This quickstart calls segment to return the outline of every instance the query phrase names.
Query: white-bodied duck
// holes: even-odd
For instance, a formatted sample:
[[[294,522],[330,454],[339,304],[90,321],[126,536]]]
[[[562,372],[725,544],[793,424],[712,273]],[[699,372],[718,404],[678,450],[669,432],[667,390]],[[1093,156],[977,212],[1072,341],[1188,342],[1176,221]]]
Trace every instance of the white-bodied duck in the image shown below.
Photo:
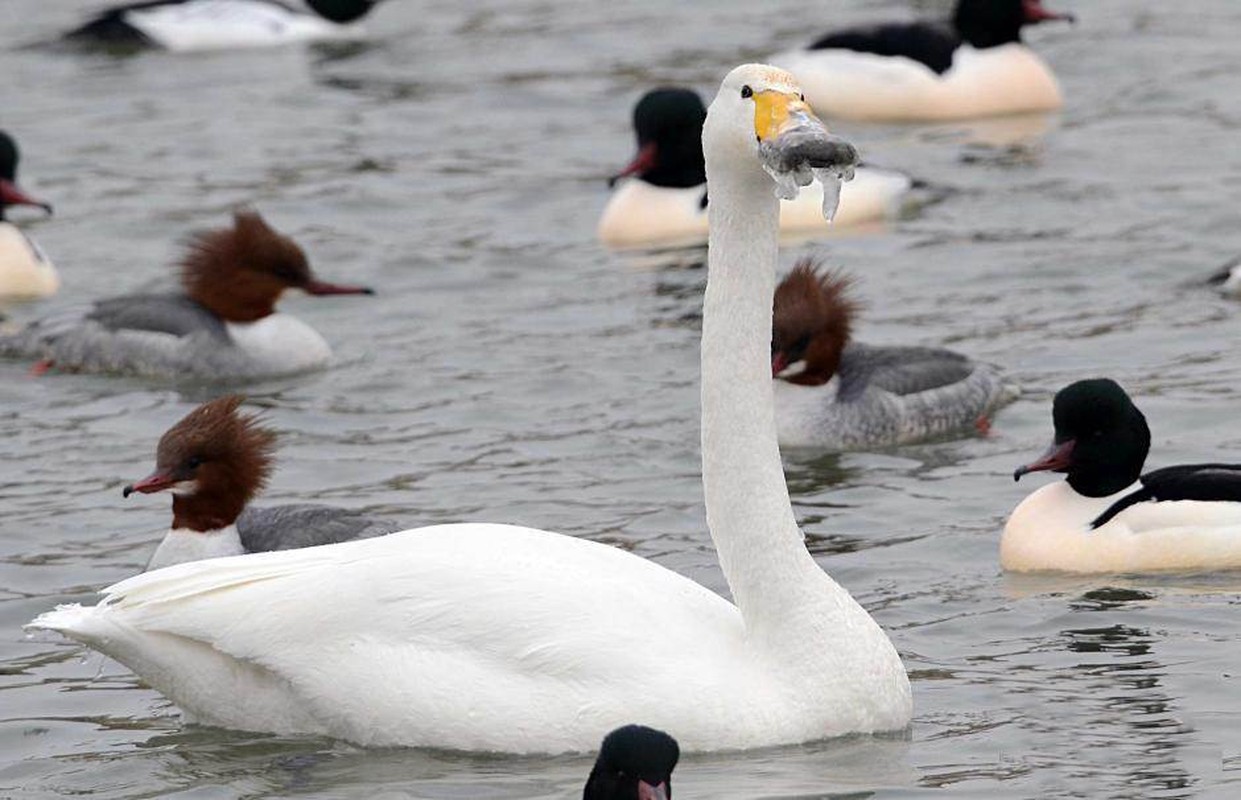
[[[228,395],[202,404],[162,435],[158,443],[155,469],[146,477],[124,488],[123,495],[169,491],[172,495],[172,525],[145,568],[150,571],[182,562],[248,553],[292,549],[377,536],[397,531],[399,527],[352,509],[314,504],[290,504],[257,508],[248,504],[264,487],[272,471],[275,433],[261,425],[257,417],[239,412],[243,397]]]
[[[871,346],[851,341],[853,318],[860,305],[849,297],[852,280],[843,273],[824,271],[805,258],[777,285],[773,306],[772,371],[776,379],[775,400],[780,443],[786,446],[807,446],[844,450],[897,445],[988,429],[990,416],[1018,394],[997,369],[946,349],[903,346]]]
[[[700,96],[691,89],[672,87],[651,90],[639,100],[632,113],[638,151],[632,162],[610,180],[614,188],[598,222],[597,235],[604,244],[618,249],[702,244],[707,238],[709,208],[701,135],[707,110]],[[853,180],[842,186],[838,210],[830,226],[822,214],[822,187],[817,183],[804,188],[795,199],[780,202],[780,233],[808,236],[873,225],[898,216],[912,188],[909,176],[890,170],[860,165]]]
[[[1039,459],[1016,470],[1014,478],[1036,471],[1063,472],[1065,480],[1042,487],[1023,500],[1011,514],[1001,538],[1001,563],[1005,569],[1019,572],[1049,570],[1084,573],[1241,569],[1241,465],[1212,463],[1171,466],[1141,474],[1150,447],[1150,432],[1144,416],[1118,384],[1108,378],[1077,381],[1058,392],[1053,403],[1054,440],[1050,448]]]
[[[210,381],[233,381],[299,373],[328,366],[331,347],[314,329],[294,317],[276,312],[275,304],[287,289],[299,289],[311,295],[372,294],[369,288],[326,283],[314,275],[301,248],[292,239],[273,230],[255,211],[237,211],[232,226],[195,235],[180,266],[181,291],[118,296],[44,317],[13,333],[0,336],[0,355],[37,359],[41,370],[129,374]]]
[[[341,544],[194,562],[146,573],[108,588],[96,607],[63,606],[36,619],[30,627],[58,631],[118,659],[199,722],[240,729],[330,735],[364,745],[432,746],[469,751],[536,752],[586,751],[596,747],[600,731],[638,719],[676,734],[683,748],[696,751],[762,747],[904,728],[911,718],[911,691],[898,653],[877,623],[809,554],[791,508],[776,438],[769,351],[778,231],[777,175],[782,192],[810,180],[813,169],[826,179],[848,172],[858,156],[850,145],[829,135],[803,102],[793,77],[766,65],[745,65],[728,73],[703,128],[706,165],[713,201],[702,341],[702,469],[708,524],[733,602],[650,560],[598,542],[521,527],[483,523],[434,526]]]
[[[51,215],[52,207],[48,204],[33,198],[19,188],[16,176],[20,155],[15,140],[4,131],[0,131],[0,302],[36,299],[54,294],[59,289],[60,281],[52,262],[33,240],[5,217],[6,208],[17,205],[36,206]]]
[[[808,102],[820,113],[830,117],[877,121],[929,121],[962,119],[1057,110],[1063,104],[1059,84],[1047,63],[1021,41],[1022,27],[1050,20],[1073,20],[1070,15],[1046,10],[1040,0],[958,0],[951,20],[877,24],[829,32],[805,48],[780,53],[771,60],[796,75],[805,91]]]
[[[77,28],[65,34],[65,39],[73,44],[119,48],[156,48],[179,52],[264,47],[355,37],[361,32],[349,24],[368,14],[378,0],[305,0],[313,13],[308,13],[280,0],[143,0],[103,10]]]

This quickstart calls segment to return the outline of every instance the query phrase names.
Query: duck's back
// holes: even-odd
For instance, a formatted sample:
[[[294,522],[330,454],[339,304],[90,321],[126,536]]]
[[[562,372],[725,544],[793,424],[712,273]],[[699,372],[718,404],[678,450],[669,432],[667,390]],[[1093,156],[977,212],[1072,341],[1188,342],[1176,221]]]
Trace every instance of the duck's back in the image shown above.
[[[963,43],[953,51],[951,67],[941,73],[914,59],[839,48],[791,50],[773,57],[773,62],[798,76],[808,102],[819,112],[830,117],[878,121],[950,120],[1055,110],[1062,105],[1062,95],[1054,75],[1039,56],[1020,42],[979,49]]]
[[[348,30],[274,0],[155,0],[128,4],[106,10],[65,36],[69,40],[81,43],[112,45],[153,46],[175,51],[190,51],[271,46],[336,38],[346,34]]]
[[[0,336],[0,355],[43,360],[63,371],[126,374],[154,377],[206,380],[233,380],[294,373],[324,366],[331,356],[327,343],[313,329],[288,315],[274,314],[252,323],[227,323],[181,292],[124,296],[102,300],[90,305],[64,309],[38,320],[14,333]]]
[[[945,349],[914,347],[880,347],[851,342],[843,351],[837,374],[825,385],[808,387],[777,381],[776,408],[781,443],[786,445],[854,449],[905,444],[972,429],[979,420],[1017,396],[996,369]]]
[[[237,519],[236,525],[243,548],[250,553],[292,549],[363,539],[389,534],[403,529],[387,520],[377,519],[359,510],[314,504],[287,504],[278,506],[264,507],[248,506]]]

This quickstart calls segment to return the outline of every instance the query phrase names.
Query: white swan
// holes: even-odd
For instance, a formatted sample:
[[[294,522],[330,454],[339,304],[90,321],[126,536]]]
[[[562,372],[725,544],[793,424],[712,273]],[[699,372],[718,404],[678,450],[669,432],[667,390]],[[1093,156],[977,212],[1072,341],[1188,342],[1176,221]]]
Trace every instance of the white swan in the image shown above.
[[[526,528],[487,524],[438,525],[358,542],[181,564],[114,584],[97,607],[64,606],[39,617],[29,627],[62,632],[121,661],[183,709],[190,720],[241,729],[327,734],[365,745],[423,745],[475,751],[551,752],[593,749],[601,733],[635,718],[675,733],[686,750],[749,748],[807,741],[849,733],[902,729],[911,719],[911,690],[898,654],[878,624],[809,555],[790,506],[775,435],[769,347],[777,244],[777,200],[764,164],[809,178],[808,164],[847,170],[857,155],[809,114],[790,75],[769,67],[748,64],[728,74],[711,109],[704,134],[713,210],[702,350],[703,477],[708,523],[736,605],[660,565],[604,544]]]

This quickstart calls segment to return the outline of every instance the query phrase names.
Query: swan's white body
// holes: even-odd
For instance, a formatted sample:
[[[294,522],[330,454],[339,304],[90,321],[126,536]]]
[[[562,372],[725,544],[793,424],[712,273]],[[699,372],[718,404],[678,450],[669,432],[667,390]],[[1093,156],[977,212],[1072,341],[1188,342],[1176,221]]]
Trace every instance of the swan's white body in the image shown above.
[[[1123,511],[1098,529],[1091,530],[1088,525],[1121,497],[1138,488],[1137,484],[1111,496],[1096,498],[1080,495],[1064,480],[1038,488],[1018,505],[1008,520],[1001,539],[1001,564],[1007,571],[1056,571],[1091,573],[1241,568],[1241,503],[1216,501],[1140,502]]]
[[[32,299],[53,295],[58,289],[60,284],[59,277],[51,261],[35,243],[12,223],[0,220],[0,301]]]
[[[310,14],[298,12],[279,4],[260,0],[192,0],[183,3],[124,11],[124,21],[162,48],[179,52],[278,46],[289,44],[357,37],[361,33],[360,26],[341,26]]]
[[[709,527],[736,605],[652,562],[609,546],[537,530],[488,524],[438,526],[337,545],[202,561],[144,574],[110,587],[97,607],[64,606],[35,620],[30,627],[57,630],[119,659],[199,721],[246,729],[327,734],[367,745],[423,745],[470,750],[524,752],[590,750],[602,733],[633,719],[674,731],[684,750],[746,748],[800,742],[847,733],[901,729],[911,718],[910,687],[898,654],[877,624],[809,555],[792,514],[775,437],[769,355],[778,212],[772,181],[761,169],[754,147],[754,111],[736,93],[743,80],[765,81],[795,92],[784,73],[748,65],[727,77],[703,133],[714,205],[702,350],[703,476]]]
[[[1047,64],[1032,50],[1019,42],[983,49],[962,45],[955,51],[952,66],[941,75],[917,61],[901,56],[886,56],[843,49],[795,50],[775,55],[771,61],[794,74],[801,83],[808,102],[821,114],[831,117],[875,121],[925,121],[948,120],[1056,110],[1063,104],[1059,84]]]
[[[706,185],[686,188],[659,187],[633,177],[622,182],[611,195],[598,223],[597,236],[605,245],[617,248],[688,245],[707,241],[708,215],[702,204]],[[855,178],[842,186],[838,210],[830,226],[825,220],[822,211],[822,186],[816,183],[804,188],[796,199],[780,202],[780,233],[792,235],[834,234],[875,224],[897,216],[912,185],[910,178],[902,173],[884,169],[861,167],[856,170]]]

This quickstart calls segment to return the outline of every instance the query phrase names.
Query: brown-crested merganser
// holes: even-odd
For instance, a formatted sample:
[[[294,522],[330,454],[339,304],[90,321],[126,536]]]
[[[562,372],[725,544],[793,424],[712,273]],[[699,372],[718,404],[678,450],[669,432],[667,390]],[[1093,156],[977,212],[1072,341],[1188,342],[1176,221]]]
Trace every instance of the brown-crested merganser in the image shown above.
[[[180,266],[182,290],[177,292],[128,295],[97,301],[88,307],[67,310],[35,321],[16,333],[0,336],[0,354],[39,359],[42,366],[68,371],[129,374],[214,381],[232,381],[297,373],[326,367],[332,352],[324,339],[308,325],[274,308],[286,289],[299,289],[311,295],[372,294],[369,288],[321,282],[312,272],[302,249],[290,238],[273,230],[255,211],[237,211],[232,226],[195,235]]]
[[[996,368],[946,349],[908,346],[873,346],[852,342],[852,323],[859,304],[848,296],[852,281],[843,273],[820,270],[812,259],[802,259],[777,287],[773,302],[772,372],[776,379],[776,415],[781,444],[846,450],[906,444],[985,428],[989,415],[1015,398],[1017,393]]]
[[[276,434],[260,424],[259,418],[239,412],[243,397],[229,395],[202,404],[162,435],[157,447],[155,469],[150,475],[125,487],[123,494],[171,492],[173,523],[145,568],[151,570],[198,559],[307,547],[382,535],[396,531],[399,527],[351,509],[314,504],[295,504],[256,508],[248,503],[264,488],[271,473]]]

